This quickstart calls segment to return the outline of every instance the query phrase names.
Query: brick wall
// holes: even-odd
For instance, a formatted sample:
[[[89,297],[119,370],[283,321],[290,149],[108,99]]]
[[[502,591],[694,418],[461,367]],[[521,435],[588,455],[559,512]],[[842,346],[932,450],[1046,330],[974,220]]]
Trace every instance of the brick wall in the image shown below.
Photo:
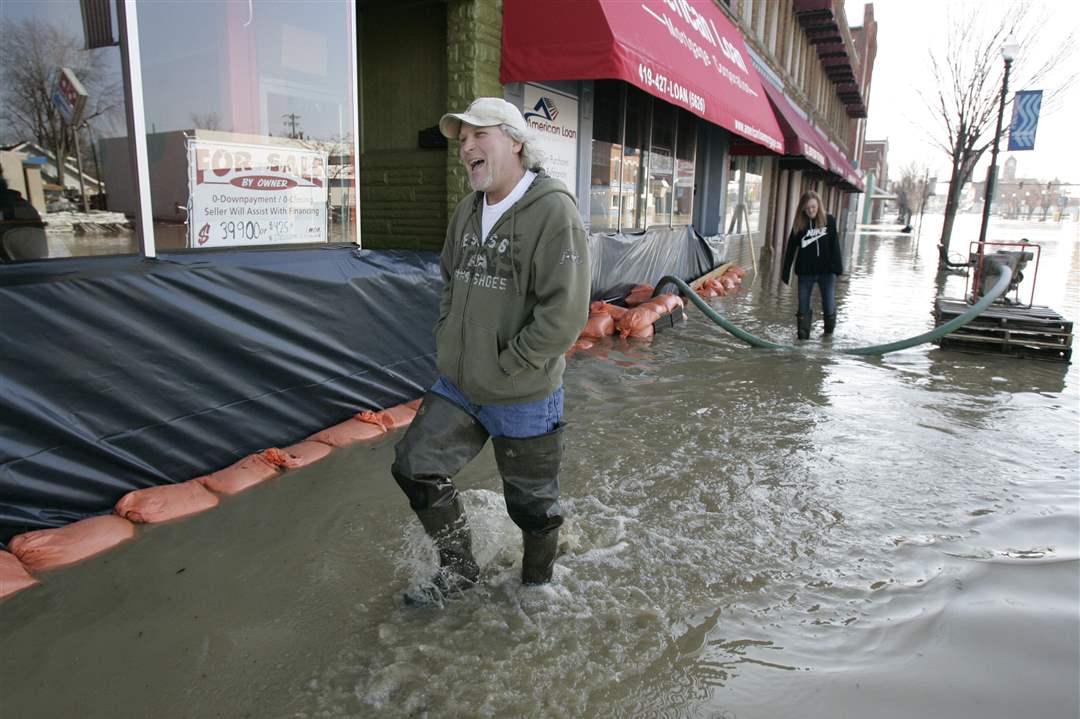
[[[475,97],[486,96],[503,97],[503,88],[498,79],[501,54],[502,16],[502,0],[449,0],[447,12],[447,36],[448,108],[462,112]],[[457,157],[457,142],[450,141],[446,162],[446,205],[450,213],[461,198],[470,191],[466,174]]]
[[[388,248],[420,250],[440,250],[445,236],[447,219],[446,192],[446,154],[439,149],[371,151],[361,156],[360,195],[362,246],[369,249]]]

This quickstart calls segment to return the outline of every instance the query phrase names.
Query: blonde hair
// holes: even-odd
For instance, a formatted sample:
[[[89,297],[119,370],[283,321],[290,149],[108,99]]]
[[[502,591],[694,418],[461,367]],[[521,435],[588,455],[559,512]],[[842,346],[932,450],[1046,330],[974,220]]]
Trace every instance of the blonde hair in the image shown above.
[[[799,201],[791,232],[796,235],[800,235],[805,232],[812,222],[806,213],[806,205],[811,200],[815,200],[818,205],[818,215],[813,221],[813,227],[825,224],[828,221],[822,215],[824,211],[823,205],[819,196],[816,192],[811,190],[803,193]]]

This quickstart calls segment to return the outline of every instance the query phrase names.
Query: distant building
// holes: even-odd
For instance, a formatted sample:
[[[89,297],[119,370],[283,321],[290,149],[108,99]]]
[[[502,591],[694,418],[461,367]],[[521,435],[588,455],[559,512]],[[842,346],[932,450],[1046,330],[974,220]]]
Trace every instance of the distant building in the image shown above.
[[[863,148],[862,163],[867,179],[867,192],[869,196],[869,211],[864,213],[863,218],[865,223],[874,224],[880,222],[883,210],[884,200],[892,199],[884,193],[884,188],[888,187],[888,158],[889,144],[887,139],[875,141],[865,141]],[[874,193],[881,195],[875,202]]]
[[[1011,154],[1005,161],[994,187],[994,197],[991,212],[1005,218],[1037,218],[1042,219],[1052,214],[1056,208],[1063,208],[1069,204],[1068,187],[1057,178],[1016,177],[1018,161]],[[985,194],[986,180],[972,183],[975,192],[976,202],[980,209]]]

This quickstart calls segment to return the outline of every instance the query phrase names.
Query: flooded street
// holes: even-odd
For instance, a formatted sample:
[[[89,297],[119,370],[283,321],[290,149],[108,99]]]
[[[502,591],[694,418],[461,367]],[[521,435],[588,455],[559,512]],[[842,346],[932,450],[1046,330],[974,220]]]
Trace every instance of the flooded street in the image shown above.
[[[724,717],[1076,717],[1080,704],[1080,378],[1077,365],[948,351],[925,345],[874,359],[830,352],[908,337],[932,328],[939,217],[927,216],[919,244],[909,236],[859,236],[850,242],[849,273],[838,283],[839,321],[834,340],[822,342],[818,295],[812,339],[794,352],[750,349],[690,308],[688,322],[642,346],[610,342],[570,359],[566,380],[568,446],[563,478],[565,551],[550,587],[522,588],[518,580],[519,534],[505,514],[490,447],[459,476],[486,583],[442,609],[407,609],[400,591],[433,568],[433,552],[388,471],[395,439],[339,450],[313,467],[292,471],[191,519],[144,529],[137,540],[51,577],[0,606],[0,716],[113,717]],[[994,220],[990,238],[1043,244],[1035,300],[1076,321],[1080,315],[1078,225]],[[742,293],[711,301],[727,318],[767,340],[794,342],[795,295],[766,263]],[[954,232],[953,253],[965,253],[980,218],[964,214]],[[952,276],[946,293],[960,297],[965,279]]]

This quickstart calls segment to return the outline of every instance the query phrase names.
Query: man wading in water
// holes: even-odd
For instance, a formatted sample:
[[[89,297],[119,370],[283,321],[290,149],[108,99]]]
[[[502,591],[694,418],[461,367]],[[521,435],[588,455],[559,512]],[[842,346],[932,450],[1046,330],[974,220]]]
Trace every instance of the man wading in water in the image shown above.
[[[445,597],[473,586],[481,579],[464,510],[452,478],[492,439],[509,516],[523,532],[522,583],[539,584],[551,581],[562,517],[559,504],[559,470],[563,452],[563,357],[585,325],[591,291],[585,232],[573,197],[561,182],[543,173],[521,111],[500,98],[478,98],[464,113],[446,114],[439,120],[442,135],[460,140],[459,158],[467,170],[473,193],[459,202],[450,221],[440,263],[444,286],[435,330],[439,378],[425,395],[416,417],[397,447],[392,473],[438,550],[440,568],[430,583],[406,593],[407,603],[441,603]]]

